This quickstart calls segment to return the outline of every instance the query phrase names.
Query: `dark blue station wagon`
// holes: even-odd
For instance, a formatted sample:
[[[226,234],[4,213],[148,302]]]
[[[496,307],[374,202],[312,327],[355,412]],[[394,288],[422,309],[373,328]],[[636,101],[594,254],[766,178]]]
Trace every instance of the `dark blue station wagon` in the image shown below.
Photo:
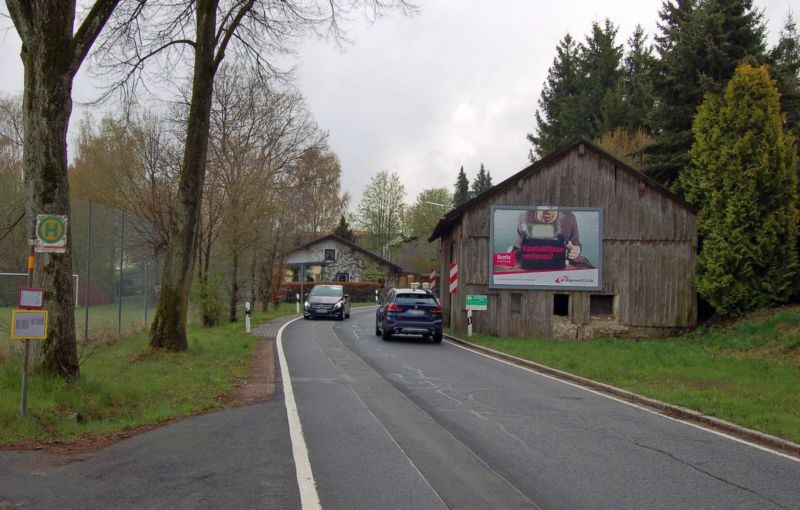
[[[436,343],[441,342],[443,337],[442,324],[442,309],[434,294],[430,290],[402,288],[390,290],[376,312],[375,333],[387,341],[395,334],[404,334],[422,335],[423,339],[429,339]]]

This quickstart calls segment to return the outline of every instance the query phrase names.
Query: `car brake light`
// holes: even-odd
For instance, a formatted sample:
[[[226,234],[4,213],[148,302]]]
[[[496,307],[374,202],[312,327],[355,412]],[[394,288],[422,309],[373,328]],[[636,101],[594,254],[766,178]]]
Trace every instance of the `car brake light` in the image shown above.
[[[429,308],[429,311],[433,313],[442,313],[442,308],[437,306],[435,307]]]
[[[402,312],[406,309],[393,303],[391,303],[387,306],[386,310],[392,312]]]

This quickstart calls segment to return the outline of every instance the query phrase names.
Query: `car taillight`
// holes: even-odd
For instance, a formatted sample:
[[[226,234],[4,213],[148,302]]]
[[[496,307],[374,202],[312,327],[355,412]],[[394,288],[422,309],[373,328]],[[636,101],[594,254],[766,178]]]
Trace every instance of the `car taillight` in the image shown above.
[[[387,306],[386,310],[392,312],[402,312],[406,309],[393,303],[391,303]]]
[[[438,307],[433,307],[429,308],[429,311],[433,313],[442,313],[442,308],[437,306]]]

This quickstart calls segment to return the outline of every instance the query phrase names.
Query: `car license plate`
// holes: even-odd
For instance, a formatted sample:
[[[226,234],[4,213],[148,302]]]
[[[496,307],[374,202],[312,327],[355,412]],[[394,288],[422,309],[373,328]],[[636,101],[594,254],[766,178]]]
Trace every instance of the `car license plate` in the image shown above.
[[[408,311],[408,315],[417,317],[418,316],[422,316],[425,314],[425,310],[413,309]]]

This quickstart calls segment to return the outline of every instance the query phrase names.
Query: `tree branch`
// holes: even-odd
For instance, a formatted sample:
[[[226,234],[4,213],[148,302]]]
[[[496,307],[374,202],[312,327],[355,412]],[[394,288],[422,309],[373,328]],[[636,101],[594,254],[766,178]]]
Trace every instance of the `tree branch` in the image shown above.
[[[6,4],[10,15],[22,42],[24,47],[29,41],[33,25],[33,15],[30,2],[18,0],[6,0]]]
[[[25,212],[23,212],[13,224],[9,227],[7,231],[3,233],[0,237],[0,241],[1,241],[14,230],[14,229],[22,220],[25,216]]]
[[[238,26],[239,26],[246,15],[253,7],[255,3],[255,0],[248,0],[241,8],[234,18],[230,23],[227,28],[221,27],[220,31],[220,35],[224,34],[221,41],[219,41],[213,67],[215,74],[224,57],[225,51]]]
[[[121,0],[97,0],[94,4],[76,33],[73,37],[71,46],[72,46],[70,69],[70,73],[74,76],[88,53],[92,45],[110,17],[114,10]],[[137,0],[142,4],[147,0]]]

